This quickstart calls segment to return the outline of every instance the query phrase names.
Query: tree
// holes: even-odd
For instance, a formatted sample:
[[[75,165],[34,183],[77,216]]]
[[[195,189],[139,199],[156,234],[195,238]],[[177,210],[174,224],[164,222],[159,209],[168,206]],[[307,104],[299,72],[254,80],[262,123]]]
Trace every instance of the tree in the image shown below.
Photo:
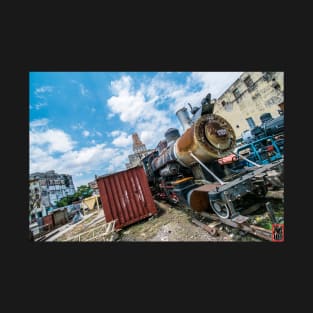
[[[93,191],[90,187],[86,185],[82,185],[77,188],[77,192],[76,193],[83,198],[84,198],[88,197],[92,195]]]
[[[83,199],[92,195],[93,191],[89,186],[83,185],[78,187],[76,192],[72,195],[68,195],[68,196],[62,198],[56,203],[57,207],[62,207],[71,204],[75,201],[80,201],[78,200]]]

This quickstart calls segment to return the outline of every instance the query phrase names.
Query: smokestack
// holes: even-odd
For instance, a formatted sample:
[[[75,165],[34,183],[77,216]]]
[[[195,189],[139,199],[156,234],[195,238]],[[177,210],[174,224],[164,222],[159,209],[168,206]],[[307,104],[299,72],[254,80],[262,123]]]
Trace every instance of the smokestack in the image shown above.
[[[187,109],[184,107],[180,109],[176,112],[176,114],[182,126],[184,131],[188,129],[192,124],[192,122],[189,116]]]

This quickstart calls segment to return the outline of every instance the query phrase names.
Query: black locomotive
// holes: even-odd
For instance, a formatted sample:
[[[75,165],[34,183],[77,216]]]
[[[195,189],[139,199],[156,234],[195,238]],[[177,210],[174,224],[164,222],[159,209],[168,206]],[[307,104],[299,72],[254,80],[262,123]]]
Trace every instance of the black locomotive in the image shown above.
[[[269,136],[278,137],[283,137],[284,133],[284,115],[282,114],[275,118],[274,119],[270,113],[265,113],[260,116],[261,124],[260,126],[256,126],[250,130],[245,131],[243,135],[243,142],[245,143],[249,143],[256,140]]]
[[[281,173],[283,160],[261,166],[257,165],[246,170],[235,177],[227,177],[222,166],[216,160],[232,153],[236,145],[236,137],[232,126],[222,117],[213,113],[213,104],[209,93],[201,102],[201,107],[191,107],[191,117],[185,107],[177,111],[176,114],[184,130],[182,136],[176,128],[170,128],[165,134],[165,139],[159,142],[155,150],[142,159],[143,165],[153,192],[157,197],[165,199],[173,203],[181,203],[197,212],[213,210],[220,218],[234,218],[239,215],[240,210],[254,203],[256,199],[264,197],[269,185],[273,184],[273,175],[268,176],[267,172],[276,168],[280,169],[277,173]]]

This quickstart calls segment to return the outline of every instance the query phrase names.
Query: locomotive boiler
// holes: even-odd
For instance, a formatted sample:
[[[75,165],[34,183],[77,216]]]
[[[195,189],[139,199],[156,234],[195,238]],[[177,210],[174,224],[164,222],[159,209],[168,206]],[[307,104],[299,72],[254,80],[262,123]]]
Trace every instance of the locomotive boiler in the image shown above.
[[[159,142],[155,150],[142,160],[150,184],[154,192],[158,197],[168,200],[173,203],[182,203],[193,210],[198,212],[212,210],[219,216],[223,218],[235,218],[248,202],[254,202],[253,197],[261,197],[265,195],[269,182],[266,177],[266,171],[272,169],[274,165],[261,166],[257,165],[243,173],[238,177],[227,181],[225,172],[217,160],[232,153],[236,145],[236,138],[234,130],[228,121],[222,117],[213,113],[214,104],[211,100],[210,93],[201,102],[201,107],[190,107],[191,117],[185,107],[181,108],[176,113],[184,131],[181,136],[178,129],[170,128],[165,134],[165,139]]]

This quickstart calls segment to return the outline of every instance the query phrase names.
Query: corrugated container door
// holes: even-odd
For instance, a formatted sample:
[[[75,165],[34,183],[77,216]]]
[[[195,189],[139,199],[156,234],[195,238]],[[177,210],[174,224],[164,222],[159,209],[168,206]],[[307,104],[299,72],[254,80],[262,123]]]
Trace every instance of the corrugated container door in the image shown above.
[[[52,215],[48,215],[43,218],[44,224],[45,225],[51,225],[49,226],[52,230],[53,226],[53,220]]]
[[[55,226],[57,226],[65,224],[67,222],[66,219],[65,215],[63,211],[56,211],[58,212],[54,212],[53,217]]]
[[[157,213],[156,209],[146,175],[142,167],[137,167],[105,176],[98,177],[97,180],[100,196],[106,220],[108,222],[116,220],[115,228],[122,228]]]

